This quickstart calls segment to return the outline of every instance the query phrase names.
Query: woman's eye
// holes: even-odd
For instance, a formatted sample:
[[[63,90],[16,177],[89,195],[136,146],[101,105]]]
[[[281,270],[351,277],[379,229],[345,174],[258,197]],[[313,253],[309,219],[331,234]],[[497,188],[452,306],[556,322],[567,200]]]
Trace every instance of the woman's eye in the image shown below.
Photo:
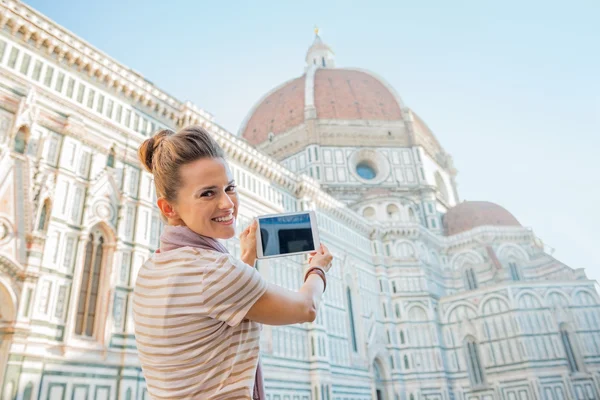
[[[228,192],[236,192],[236,187],[235,185],[231,185],[226,188],[227,193]]]
[[[210,191],[206,191],[201,194],[201,197],[209,197],[215,194],[214,193],[212,190],[208,190]]]

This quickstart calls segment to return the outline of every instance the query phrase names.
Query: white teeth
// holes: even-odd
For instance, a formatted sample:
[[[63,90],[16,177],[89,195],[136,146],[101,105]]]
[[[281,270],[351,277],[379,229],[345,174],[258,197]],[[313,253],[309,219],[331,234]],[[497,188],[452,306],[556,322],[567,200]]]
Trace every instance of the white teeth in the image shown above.
[[[233,219],[233,215],[231,213],[229,216],[225,217],[214,218],[213,220],[217,222],[225,222],[229,221]]]

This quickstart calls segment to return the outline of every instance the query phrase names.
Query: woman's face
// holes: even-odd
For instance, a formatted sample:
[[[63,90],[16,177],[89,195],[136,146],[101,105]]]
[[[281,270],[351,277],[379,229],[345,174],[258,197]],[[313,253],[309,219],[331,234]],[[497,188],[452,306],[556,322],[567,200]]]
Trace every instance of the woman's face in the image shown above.
[[[177,194],[177,200],[173,207],[186,226],[198,234],[219,239],[229,239],[235,235],[235,227],[238,210],[238,198],[235,183],[227,163],[223,158],[204,158],[182,166],[179,172],[182,185]]]

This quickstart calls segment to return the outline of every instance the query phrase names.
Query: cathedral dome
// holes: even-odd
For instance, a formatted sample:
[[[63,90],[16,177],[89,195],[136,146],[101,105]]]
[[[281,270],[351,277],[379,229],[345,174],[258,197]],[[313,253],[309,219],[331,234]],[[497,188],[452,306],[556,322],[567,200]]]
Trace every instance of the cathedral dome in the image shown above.
[[[362,70],[330,68],[319,68],[310,73],[306,73],[300,77],[288,81],[265,96],[253,109],[241,130],[241,135],[252,144],[259,144],[268,139],[269,134],[278,135],[304,123],[307,111],[314,110],[316,119],[325,120],[361,120],[390,121],[403,120],[402,104],[399,98],[386,83],[371,73]]]
[[[504,208],[497,204],[485,201],[465,201],[448,210],[444,217],[444,224],[447,236],[453,235],[473,229],[480,226],[521,226],[517,219],[508,211]]]
[[[314,119],[331,123],[350,124],[357,121],[386,123],[406,120],[402,101],[391,86],[381,78],[368,71],[357,69],[336,68],[334,54],[330,47],[322,41],[317,32],[314,42],[307,52],[305,72],[302,76],[289,80],[271,91],[255,104],[240,127],[239,134],[253,145],[258,145],[275,136],[289,131],[304,124],[307,119]]]

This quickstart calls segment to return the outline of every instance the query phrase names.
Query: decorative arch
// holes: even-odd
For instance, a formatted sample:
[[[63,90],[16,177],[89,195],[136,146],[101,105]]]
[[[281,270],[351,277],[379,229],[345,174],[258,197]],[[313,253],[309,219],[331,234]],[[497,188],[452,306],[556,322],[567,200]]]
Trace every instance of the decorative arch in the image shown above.
[[[403,241],[397,241],[395,244],[395,252],[397,257],[400,258],[414,258],[416,255],[416,250],[414,244],[409,241],[405,240],[401,240]]]
[[[480,315],[485,316],[493,315],[507,311],[511,308],[510,307],[506,299],[498,295],[489,295],[484,298],[480,305],[479,310]]]
[[[528,290],[520,293],[517,298],[517,303],[520,308],[525,309],[542,308],[542,304],[543,302],[539,295],[532,291]]]
[[[558,290],[551,290],[546,294],[545,299],[546,305],[550,307],[568,307],[570,302],[569,300],[569,296],[563,292]]]
[[[597,304],[597,299],[595,295],[591,292],[585,289],[579,289],[573,293],[573,303],[578,306],[595,305]]]
[[[450,261],[450,265],[456,270],[460,270],[467,265],[475,265],[480,264],[484,262],[483,257],[478,253],[469,249],[468,251],[464,251],[456,254],[452,257]]]
[[[459,301],[455,306],[451,308],[446,312],[444,320],[449,323],[461,321],[467,319],[472,319],[477,317],[477,311],[474,306],[466,301]]]
[[[104,221],[100,220],[101,221],[95,221],[91,229],[90,229],[81,233],[85,234],[89,234],[95,232],[100,232],[105,238],[106,245],[113,246],[117,243],[117,236],[113,227]]]
[[[407,318],[409,322],[426,321],[430,320],[429,319],[427,311],[423,306],[419,305],[413,305],[408,308],[407,313]]]
[[[529,261],[529,256],[525,250],[520,246],[510,243],[506,243],[499,246],[497,252],[499,258],[506,261]]]

